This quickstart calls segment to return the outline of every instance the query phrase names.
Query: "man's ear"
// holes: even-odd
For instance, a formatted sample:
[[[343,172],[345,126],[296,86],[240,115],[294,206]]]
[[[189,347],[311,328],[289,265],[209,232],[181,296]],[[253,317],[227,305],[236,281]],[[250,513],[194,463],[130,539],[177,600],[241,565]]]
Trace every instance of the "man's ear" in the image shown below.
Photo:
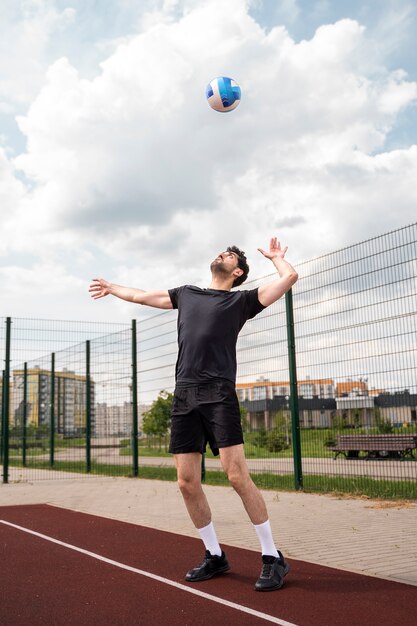
[[[233,274],[236,278],[241,276],[244,273],[242,269],[238,267],[233,270]]]

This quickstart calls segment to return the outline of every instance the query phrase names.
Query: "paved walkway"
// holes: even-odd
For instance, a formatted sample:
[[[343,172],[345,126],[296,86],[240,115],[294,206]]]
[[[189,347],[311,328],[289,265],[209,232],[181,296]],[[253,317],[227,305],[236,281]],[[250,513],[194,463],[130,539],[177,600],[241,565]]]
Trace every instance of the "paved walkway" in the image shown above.
[[[379,501],[276,491],[263,491],[277,544],[288,557],[349,570],[410,584],[417,585],[417,504]],[[10,485],[0,485],[0,505],[46,503],[186,535],[196,536],[196,532],[189,519],[176,483],[141,479],[121,478],[85,477],[74,479],[75,475],[60,473],[61,481],[46,470],[37,471],[36,482],[11,482],[15,480],[26,480],[25,470],[11,468]],[[205,486],[219,538],[222,543],[259,550],[258,542],[252,526],[243,511],[240,500],[230,487]]]

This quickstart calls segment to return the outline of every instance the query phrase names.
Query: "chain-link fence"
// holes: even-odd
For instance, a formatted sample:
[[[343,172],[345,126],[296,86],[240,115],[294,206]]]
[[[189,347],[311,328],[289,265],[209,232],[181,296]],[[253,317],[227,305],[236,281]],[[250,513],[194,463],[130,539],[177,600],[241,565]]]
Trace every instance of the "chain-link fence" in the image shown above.
[[[304,485],[313,488],[320,480],[335,490],[344,486],[366,491],[368,486],[376,486],[381,494],[416,495],[417,464],[413,456],[417,440],[416,418],[417,400],[417,247],[416,242],[417,228],[416,224],[358,244],[303,264],[300,268],[301,279],[295,297],[295,319],[300,405],[301,440],[303,455]]]
[[[111,473],[125,474],[126,470],[121,465],[118,452],[122,447],[129,448],[132,424],[131,394],[132,384],[131,358],[132,332],[128,324],[116,324],[24,319],[20,318],[4,319],[0,320],[1,349],[10,342],[9,384],[7,393],[4,372],[2,378],[2,444],[3,478],[8,468],[11,480],[51,478],[50,469],[61,470],[57,477],[74,476],[74,472],[96,472],[99,463],[103,472],[106,465],[111,466]],[[6,411],[9,415],[7,450],[4,438]],[[127,456],[122,460],[129,465],[131,459]],[[117,448],[117,464],[113,462]]]
[[[383,496],[417,497],[416,427],[417,393],[417,244],[417,225],[415,224],[298,265],[299,280],[294,290],[294,311],[303,484],[306,489],[357,492]],[[260,317],[257,325],[263,325],[264,341],[255,339],[253,326],[246,326],[246,332],[255,343],[258,356],[249,360],[250,374],[240,374],[237,387],[240,398],[248,412],[249,430],[247,441],[255,446],[247,452],[258,456],[257,466],[278,474],[293,473],[289,404],[290,389],[286,371],[285,323],[283,301],[278,301],[276,313],[271,309]],[[280,354],[270,358],[272,346],[281,346]],[[274,321],[271,334],[266,317],[270,315]]]
[[[241,404],[247,461],[255,480],[263,487],[292,488],[296,484],[310,490],[350,492],[389,497],[417,497],[417,393],[416,382],[417,360],[417,223],[298,265],[299,280],[292,292],[298,387],[295,406],[290,381],[296,370],[289,366],[289,298],[281,299],[245,325],[237,344],[238,369],[237,392]],[[9,395],[9,471],[16,472],[20,466],[83,472],[136,475],[139,452],[139,475],[173,478],[172,460],[167,452],[169,404],[174,385],[177,348],[176,311],[159,312],[131,327],[12,319],[9,394],[2,393],[3,434],[5,430],[5,396]],[[208,453],[205,458],[206,480],[221,481],[219,462]],[[301,442],[301,468],[294,484],[294,455],[298,438]],[[7,343],[6,320],[0,319],[0,349],[5,352]],[[249,289],[274,279],[274,274],[244,285]],[[159,397],[158,411],[149,411]]]

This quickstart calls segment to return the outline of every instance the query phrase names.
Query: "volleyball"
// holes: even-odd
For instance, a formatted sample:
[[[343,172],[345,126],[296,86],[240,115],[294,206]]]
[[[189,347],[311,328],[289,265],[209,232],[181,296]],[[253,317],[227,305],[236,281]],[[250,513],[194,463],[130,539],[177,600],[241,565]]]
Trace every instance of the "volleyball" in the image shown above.
[[[228,112],[234,110],[239,105],[241,98],[241,90],[237,83],[232,78],[221,76],[211,80],[206,89],[206,95],[207,101],[211,108],[219,112]]]

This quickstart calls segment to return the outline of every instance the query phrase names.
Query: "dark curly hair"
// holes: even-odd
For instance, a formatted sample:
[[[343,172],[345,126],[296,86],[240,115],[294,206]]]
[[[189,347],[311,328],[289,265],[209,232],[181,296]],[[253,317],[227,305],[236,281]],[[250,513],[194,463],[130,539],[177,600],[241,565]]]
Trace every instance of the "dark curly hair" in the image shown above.
[[[241,285],[246,279],[248,275],[249,271],[249,267],[245,253],[236,246],[229,246],[227,249],[228,252],[232,252],[237,255],[238,267],[243,270],[243,274],[235,279],[233,283],[232,287],[236,287]]]

